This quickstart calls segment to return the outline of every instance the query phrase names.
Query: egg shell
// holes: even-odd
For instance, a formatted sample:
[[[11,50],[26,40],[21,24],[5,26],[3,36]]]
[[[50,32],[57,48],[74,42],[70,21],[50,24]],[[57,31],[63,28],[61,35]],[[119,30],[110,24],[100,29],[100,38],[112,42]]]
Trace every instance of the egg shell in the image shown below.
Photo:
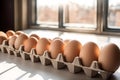
[[[68,44],[70,40],[69,39],[65,39],[67,40],[64,40],[64,44],[67,45]]]
[[[94,61],[98,61],[98,57],[100,52],[99,47],[95,44],[97,43],[92,42],[88,42],[82,46],[79,56],[81,60],[82,64],[83,65],[89,67],[90,67],[91,63]]]
[[[15,33],[18,35],[25,33],[22,31],[16,31]]]
[[[64,51],[64,45],[63,41],[59,39],[56,39],[52,41],[50,46],[49,51],[51,55],[51,58],[55,59],[57,57],[59,53],[63,53]]]
[[[8,41],[9,46],[14,46],[15,41],[18,36],[19,35],[14,35],[10,37]]]
[[[120,53],[119,49],[117,45],[113,43],[110,43],[106,45],[101,49],[101,52],[99,56],[99,59],[98,60],[101,65],[101,68],[104,70],[111,72],[115,72],[118,68],[120,64]]]
[[[9,37],[15,35],[15,32],[12,30],[8,30],[6,33],[7,37]]]
[[[40,37],[36,34],[31,34],[30,37],[34,37],[38,39],[39,41]]]
[[[28,39],[28,35],[24,33],[19,35],[18,36],[15,41],[14,45],[16,49],[19,49],[20,46],[23,45],[24,41]]]
[[[49,50],[50,43],[48,39],[46,38],[43,38],[39,39],[37,44],[36,47],[36,51],[38,55],[43,55],[44,51]]]
[[[2,44],[4,40],[7,40],[7,36],[4,32],[0,31],[0,44]]]
[[[65,47],[64,50],[64,55],[67,62],[73,62],[74,58],[78,56],[79,56],[80,50],[82,46],[80,42],[76,40],[73,40],[69,42],[68,43]]]
[[[7,37],[6,33],[2,32],[4,31],[0,31],[0,36],[4,36],[6,39]]]
[[[30,52],[32,48],[35,48],[38,41],[35,37],[30,37],[26,40],[25,40],[23,45],[24,47],[24,51],[26,52]]]

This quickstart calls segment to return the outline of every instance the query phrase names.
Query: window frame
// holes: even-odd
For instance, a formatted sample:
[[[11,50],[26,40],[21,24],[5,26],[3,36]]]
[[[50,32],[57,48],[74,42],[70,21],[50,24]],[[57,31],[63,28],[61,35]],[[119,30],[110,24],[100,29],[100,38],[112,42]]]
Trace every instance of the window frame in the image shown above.
[[[109,28],[108,25],[108,18],[107,20],[108,16],[109,6],[109,0],[104,0],[103,5],[103,17],[104,15],[103,22],[103,32],[112,32],[116,33],[116,34],[120,32],[120,29]]]

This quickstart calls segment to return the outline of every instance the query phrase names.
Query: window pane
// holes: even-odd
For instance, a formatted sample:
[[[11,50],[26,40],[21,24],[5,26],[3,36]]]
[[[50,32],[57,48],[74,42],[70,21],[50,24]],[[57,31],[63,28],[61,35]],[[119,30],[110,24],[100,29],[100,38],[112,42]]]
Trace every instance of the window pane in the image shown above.
[[[58,8],[59,4],[58,6],[59,2],[56,0],[37,0],[37,24],[47,24],[58,25]]]
[[[108,17],[108,28],[112,28],[117,29],[119,28],[120,30],[120,0],[109,0],[109,4]]]
[[[97,13],[96,8],[97,10],[97,0],[68,0],[68,1],[65,6],[64,10],[65,14],[65,24],[66,22],[65,26],[70,26],[68,27],[73,26],[75,26],[72,28],[76,28],[78,27],[81,28],[79,27],[86,28],[96,28],[96,24],[97,20],[96,17]]]

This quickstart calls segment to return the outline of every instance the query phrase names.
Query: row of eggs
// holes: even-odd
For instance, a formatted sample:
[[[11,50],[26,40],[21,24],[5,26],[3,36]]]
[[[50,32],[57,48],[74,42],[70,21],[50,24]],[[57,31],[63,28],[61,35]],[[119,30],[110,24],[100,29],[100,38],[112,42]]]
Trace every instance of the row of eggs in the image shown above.
[[[23,45],[24,47],[24,51],[26,52],[30,52],[32,48],[35,48],[38,55],[43,55],[44,51],[48,50],[50,52],[52,60],[53,59],[55,59],[59,53],[62,53],[64,55],[66,62],[68,62],[72,63],[75,57],[80,57],[81,61],[83,66],[90,67],[92,61],[97,61],[99,62],[101,67],[100,68],[107,71],[114,72],[117,70],[120,64],[120,51],[117,45],[113,43],[110,43],[105,46],[104,47],[100,49],[97,45],[96,43],[92,42],[88,42],[82,46],[82,45],[79,41],[75,40],[63,40],[60,38],[54,38],[53,40],[45,38],[40,38],[38,35],[34,34],[33,34],[29,36],[25,33],[21,31],[17,31],[15,32],[11,30],[9,30],[5,33],[1,31],[0,32],[0,44],[2,44],[3,40],[8,40],[9,47],[10,46],[14,46],[15,49],[19,49],[20,45]]]

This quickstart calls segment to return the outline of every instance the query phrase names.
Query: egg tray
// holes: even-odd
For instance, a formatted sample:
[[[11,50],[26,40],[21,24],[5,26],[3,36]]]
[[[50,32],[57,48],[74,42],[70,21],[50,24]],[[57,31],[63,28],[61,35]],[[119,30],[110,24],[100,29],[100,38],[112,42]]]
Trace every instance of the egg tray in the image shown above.
[[[65,61],[65,58],[62,53],[59,53],[56,59],[52,59],[50,56],[50,53],[47,51],[46,50],[42,56],[36,54],[36,50],[35,49],[31,49],[30,53],[25,52],[24,50],[24,46],[21,45],[19,49],[17,50],[13,47],[8,45],[8,41],[6,40],[4,40],[2,45],[0,45],[0,46],[2,53],[8,53],[10,55],[15,55],[17,57],[22,57],[22,59],[27,60],[31,60],[33,62],[41,62],[41,64],[47,66],[47,65],[51,65],[56,69],[63,69],[67,67],[69,71],[69,72],[74,73],[81,73],[79,72],[84,71],[85,74],[90,77],[93,78],[97,75],[99,75],[105,80],[109,79],[109,78],[113,73],[102,70],[99,68],[99,63],[97,61],[93,61],[90,67],[88,67],[82,66],[81,61],[79,57],[75,57],[74,61],[71,63]]]
[[[0,46],[0,51],[3,53],[8,53],[7,50],[9,46],[8,45],[8,41],[6,40],[4,40]]]
[[[20,48],[17,50],[13,47],[15,46],[9,46],[8,44],[8,40],[4,40],[2,44],[0,46],[1,52],[4,53],[8,53],[10,55],[15,55],[17,57],[21,57],[20,52],[21,49]]]

